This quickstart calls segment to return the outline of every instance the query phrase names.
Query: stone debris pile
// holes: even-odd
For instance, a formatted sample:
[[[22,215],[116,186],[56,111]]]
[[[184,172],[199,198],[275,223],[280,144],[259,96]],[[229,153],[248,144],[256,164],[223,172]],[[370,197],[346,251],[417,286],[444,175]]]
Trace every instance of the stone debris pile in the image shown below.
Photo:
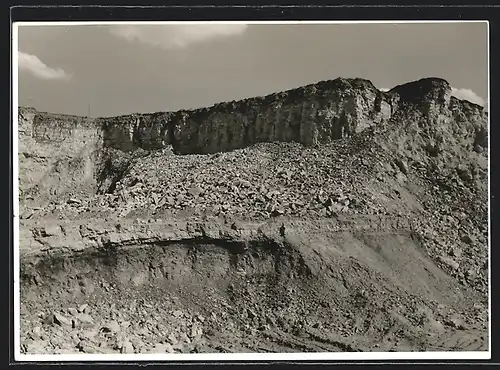
[[[100,204],[116,209],[120,217],[147,210],[154,214],[184,214],[221,216],[227,214],[259,219],[280,216],[300,217],[305,216],[333,217],[337,213],[362,213],[375,214],[384,212],[383,207],[371,200],[366,186],[360,186],[366,179],[372,177],[371,161],[342,153],[338,145],[319,149],[306,148],[299,144],[272,143],[258,145],[245,149],[211,155],[164,156],[159,152],[154,152],[138,161],[132,163],[126,175],[118,182],[112,194],[104,196]],[[352,178],[351,169],[356,166],[356,178]]]
[[[22,351],[32,353],[51,353],[55,354],[80,352],[87,353],[195,353],[206,343],[205,328],[206,320],[204,316],[199,314],[193,314],[168,307],[156,308],[143,299],[133,302],[131,307],[118,307],[116,303],[111,303],[100,307],[95,304],[91,305],[84,303],[77,307],[70,307],[65,310],[49,312],[40,312],[37,319],[33,321],[28,332],[21,334],[26,338],[23,342]],[[159,314],[170,319],[158,323],[153,317]]]

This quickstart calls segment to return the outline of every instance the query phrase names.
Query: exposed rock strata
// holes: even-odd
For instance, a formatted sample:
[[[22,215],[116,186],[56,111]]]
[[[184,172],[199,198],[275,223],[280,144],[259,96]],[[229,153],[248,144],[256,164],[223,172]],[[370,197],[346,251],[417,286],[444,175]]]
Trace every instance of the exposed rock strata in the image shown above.
[[[448,82],[432,77],[399,86],[387,92],[378,91],[368,80],[339,79],[267,96],[190,111],[143,114],[98,119],[42,113],[22,107],[19,111],[20,218],[22,351],[32,353],[105,353],[263,351],[452,350],[487,348],[488,228],[488,141],[487,116],[481,107],[452,97]],[[203,320],[196,318],[195,308],[203,310]]]

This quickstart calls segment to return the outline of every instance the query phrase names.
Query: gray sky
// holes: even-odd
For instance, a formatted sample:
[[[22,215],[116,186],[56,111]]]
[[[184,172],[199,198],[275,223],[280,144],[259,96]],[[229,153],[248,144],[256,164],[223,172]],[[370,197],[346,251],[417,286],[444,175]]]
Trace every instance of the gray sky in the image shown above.
[[[399,84],[425,77],[440,77],[446,79],[456,90],[456,94],[476,102],[487,99],[488,90],[487,57],[487,23],[448,23],[443,24],[342,24],[188,25],[41,26],[20,26],[19,33],[19,105],[31,105],[40,110],[58,113],[86,115],[90,103],[92,116],[109,116],[139,112],[165,111],[208,106],[218,102],[263,95],[338,77],[359,77],[369,79],[379,88],[391,88]]]

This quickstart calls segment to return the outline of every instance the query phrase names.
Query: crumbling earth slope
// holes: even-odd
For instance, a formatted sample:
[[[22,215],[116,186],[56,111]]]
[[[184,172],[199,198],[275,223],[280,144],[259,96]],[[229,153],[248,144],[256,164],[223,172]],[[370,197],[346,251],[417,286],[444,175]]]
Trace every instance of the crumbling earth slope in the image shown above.
[[[366,79],[337,79],[273,95],[196,110],[93,119],[48,114],[21,107],[19,113],[21,304],[21,351],[31,353],[270,352],[488,350],[488,159],[487,116],[482,107],[452,97],[448,82],[434,77],[400,85],[385,93],[378,90]]]

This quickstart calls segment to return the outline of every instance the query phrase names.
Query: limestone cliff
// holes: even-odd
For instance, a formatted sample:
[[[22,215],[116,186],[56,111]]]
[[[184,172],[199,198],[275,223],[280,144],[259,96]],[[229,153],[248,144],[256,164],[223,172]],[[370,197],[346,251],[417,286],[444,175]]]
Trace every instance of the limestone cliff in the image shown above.
[[[368,81],[359,79],[337,79],[262,97],[253,98],[235,102],[223,103],[207,108],[166,113],[142,114],[98,119],[102,124],[105,145],[128,151],[138,147],[145,149],[157,149],[170,144],[178,154],[211,153],[242,148],[259,142],[292,141],[308,145],[327,143],[333,140],[351,135],[390,117],[390,108],[383,94]]]
[[[98,184],[107,174],[123,167],[122,155],[126,158],[139,152],[171,147],[176,154],[195,154],[223,152],[246,147],[256,143],[279,141],[300,143],[309,146],[323,145],[378,127],[392,127],[383,144],[408,156],[420,157],[423,148],[431,158],[438,157],[433,165],[440,167],[449,160],[464,167],[462,149],[480,154],[487,150],[487,117],[482,107],[451,97],[451,86],[444,79],[428,78],[397,86],[387,92],[380,91],[369,81],[357,78],[353,79],[338,78],[266,96],[218,104],[208,108],[91,119],[81,117],[38,112],[31,108],[19,108],[19,129],[20,181],[22,195],[39,199],[53,197],[59,191],[71,193],[77,189],[95,193]],[[485,155],[477,155],[478,160],[484,160]],[[113,169],[103,172],[105,166]],[[121,154],[113,157],[113,151]]]
[[[25,203],[38,205],[54,197],[64,197],[66,193],[71,196],[75,191],[87,194],[95,193],[97,166],[99,162],[97,159],[102,152],[101,138],[102,132],[100,128],[96,126],[94,121],[82,117],[66,115],[61,115],[39,112],[31,108],[20,108],[18,119],[19,134],[18,141],[20,194]]]

